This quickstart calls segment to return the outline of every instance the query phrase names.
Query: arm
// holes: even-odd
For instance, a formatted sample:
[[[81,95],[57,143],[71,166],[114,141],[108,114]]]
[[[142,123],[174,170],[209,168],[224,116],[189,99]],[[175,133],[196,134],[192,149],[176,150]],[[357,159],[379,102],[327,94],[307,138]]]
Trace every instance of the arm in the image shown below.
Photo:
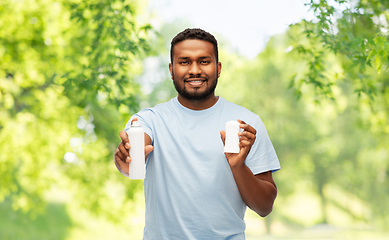
[[[115,164],[118,169],[123,175],[127,175],[128,177],[129,167],[129,162],[131,162],[131,157],[129,154],[130,145],[127,133],[125,131],[121,131],[119,134],[122,141],[122,142],[119,143],[118,147],[115,151]],[[146,133],[144,134],[145,138],[145,162],[149,154],[153,149],[153,147],[151,144],[151,139]],[[135,118],[131,121],[133,121],[137,118]]]
[[[267,216],[272,210],[273,204],[277,194],[277,189],[272,177],[271,171],[254,175],[244,162],[255,140],[256,130],[251,126],[240,120],[237,120],[241,123],[240,127],[245,130],[240,133],[240,153],[227,153],[225,154],[241,196],[247,206],[258,214],[263,217]],[[225,132],[221,130],[221,136],[224,143],[225,138]]]

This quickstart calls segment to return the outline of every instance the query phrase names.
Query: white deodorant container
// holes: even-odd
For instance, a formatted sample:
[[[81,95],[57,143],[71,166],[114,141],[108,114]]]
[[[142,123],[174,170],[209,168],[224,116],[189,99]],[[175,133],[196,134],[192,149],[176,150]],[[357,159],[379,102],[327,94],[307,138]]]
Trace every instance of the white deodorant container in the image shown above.
[[[145,150],[144,133],[143,129],[139,123],[138,121],[133,121],[127,133],[129,138],[130,146],[130,148],[129,153],[132,160],[129,164],[129,178],[132,179],[144,179],[145,177]]]
[[[230,121],[226,123],[225,128],[226,136],[225,141],[224,152],[229,153],[238,153],[240,152],[239,143],[239,136],[238,134],[240,130],[240,126],[239,128],[240,123],[236,121]]]

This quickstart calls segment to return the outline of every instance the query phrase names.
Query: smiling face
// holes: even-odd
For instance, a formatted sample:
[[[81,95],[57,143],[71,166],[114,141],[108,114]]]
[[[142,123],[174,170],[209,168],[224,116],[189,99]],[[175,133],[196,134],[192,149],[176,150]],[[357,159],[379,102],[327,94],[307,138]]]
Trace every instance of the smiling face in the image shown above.
[[[221,69],[221,63],[216,60],[213,44],[207,41],[194,39],[189,39],[177,43],[174,47],[172,62],[169,65],[170,72],[176,89],[178,93],[178,97],[180,101],[209,101],[215,98],[214,92]]]

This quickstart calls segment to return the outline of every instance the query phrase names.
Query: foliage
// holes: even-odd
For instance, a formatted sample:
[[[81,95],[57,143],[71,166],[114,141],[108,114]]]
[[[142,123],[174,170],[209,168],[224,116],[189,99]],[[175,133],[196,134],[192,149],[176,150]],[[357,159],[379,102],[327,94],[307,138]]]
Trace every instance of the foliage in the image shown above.
[[[148,25],[140,22],[141,1],[71,0],[54,1],[50,0],[20,1],[5,0],[0,3],[0,201],[5,201],[0,207],[12,207],[18,218],[37,216],[32,225],[42,220],[36,213],[46,210],[67,217],[62,206],[44,205],[47,197],[60,192],[82,207],[116,221],[123,216],[123,209],[135,208],[129,201],[142,186],[142,182],[126,181],[114,168],[112,156],[119,140],[118,134],[131,114],[138,110],[138,102],[143,101],[150,107],[176,94],[167,70],[168,44],[151,40],[155,34]],[[389,143],[387,137],[389,133],[387,55],[387,3],[383,1],[356,1],[354,6],[348,1],[335,0],[343,6],[342,15],[326,1],[311,1],[310,5],[318,18],[310,22],[304,21],[289,28],[286,34],[272,37],[264,51],[255,59],[249,60],[231,53],[221,44],[220,57],[223,67],[216,94],[256,112],[265,123],[282,165],[282,171],[274,174],[279,191],[272,219],[289,219],[301,224],[299,216],[287,216],[282,207],[293,193],[303,187],[315,193],[322,202],[320,222],[332,222],[328,207],[334,207],[356,221],[383,227],[387,226],[389,172],[388,155]],[[145,82],[147,74],[140,76],[143,57],[155,53],[151,46],[157,46],[165,56],[149,58],[151,65],[157,63],[158,81],[148,81],[152,86],[148,96],[142,96],[135,79]],[[175,25],[160,30],[164,39],[171,39],[175,33],[184,28]],[[334,188],[350,198],[344,198],[330,191]],[[357,199],[358,208],[349,203],[349,199]],[[70,224],[65,218],[64,223],[68,228]],[[68,230],[61,228],[63,235]],[[290,75],[296,73],[290,82]]]
[[[312,86],[315,94],[311,97],[319,104],[324,100],[321,96],[334,100],[334,105],[339,100],[334,90],[342,90],[342,95],[356,102],[354,108],[358,110],[359,115],[353,115],[355,130],[347,130],[349,126],[345,123],[341,131],[347,131],[349,136],[355,136],[348,144],[358,150],[344,167],[345,174],[341,185],[370,205],[372,215],[381,217],[383,225],[389,221],[381,210],[388,207],[382,194],[387,191],[388,159],[387,152],[388,146],[387,135],[389,131],[389,75],[388,71],[389,61],[388,29],[389,19],[389,2],[376,0],[359,0],[355,1],[343,0],[328,1],[324,0],[316,1],[311,0],[308,4],[317,17],[311,21],[303,21],[292,26],[300,34],[290,35],[294,41],[290,44],[300,55],[306,64],[306,71],[295,74],[292,79],[291,84],[298,96],[302,96],[302,89]],[[347,148],[342,151],[342,158],[347,156],[343,153],[350,150]],[[334,64],[339,63],[340,68],[334,70]],[[358,99],[351,98],[354,92]],[[354,145],[359,142],[364,144]],[[351,111],[346,109],[345,113]]]
[[[303,85],[300,89],[301,94],[299,101],[288,87],[291,72],[299,72],[299,77],[312,70],[305,65],[304,58],[299,52],[291,50],[291,46],[300,33],[300,26],[292,26],[285,34],[272,37],[264,50],[254,60],[246,60],[232,54],[223,53],[221,59],[223,66],[220,83],[217,90],[220,95],[253,111],[261,117],[266,126],[281,163],[282,171],[274,173],[279,192],[273,218],[292,220],[299,224],[304,224],[298,216],[288,216],[284,209],[289,209],[287,198],[301,189],[314,192],[321,203],[321,217],[315,221],[322,223],[331,223],[332,216],[328,211],[329,207],[334,207],[338,211],[346,214],[354,221],[373,223],[384,228],[387,220],[387,211],[381,211],[387,208],[388,184],[388,165],[387,160],[389,144],[380,130],[370,131],[373,124],[369,120],[375,116],[365,98],[358,100],[352,89],[352,84],[345,82],[330,86],[333,99],[317,97],[317,92],[311,90],[310,85]],[[342,71],[342,60],[331,54],[324,54],[322,60],[327,65],[326,72],[327,76],[335,76],[337,72]],[[330,188],[337,188],[348,195],[359,200],[364,207],[369,210],[362,213],[348,203],[349,199],[330,194]],[[381,196],[373,199],[371,197],[373,193]]]
[[[12,210],[10,199],[6,199],[0,206],[1,213],[0,218],[1,229],[0,234],[0,239],[4,240],[23,239],[46,239],[44,240],[56,239],[61,240],[66,238],[68,230],[72,226],[72,222],[67,212],[66,207],[62,204],[54,203],[50,203],[47,205],[45,210],[46,214],[37,216],[38,218],[32,219],[20,210],[16,211]]]
[[[333,98],[331,86],[336,85],[340,85],[345,81],[351,83],[358,96],[364,95],[381,108],[385,108],[386,113],[388,110],[388,86],[389,46],[388,44],[389,2],[378,0],[337,0],[333,1],[321,0],[316,1],[312,0],[307,4],[315,14],[315,19],[308,21],[303,21],[295,25],[302,26],[303,42],[297,36],[294,46],[297,51],[301,53],[307,63],[309,70],[304,76],[297,78],[293,78],[291,85],[295,87],[298,94],[301,86],[306,84],[312,85],[318,95],[322,95]],[[332,53],[343,59],[343,72],[339,72],[336,77],[326,75],[328,67],[323,61],[325,56]]]
[[[84,1],[74,0],[52,1],[54,0],[19,1],[5,0],[0,3],[0,176],[0,201],[12,196],[12,207],[35,214],[44,208],[43,194],[52,188],[70,189],[75,201],[96,213],[103,212],[114,218],[120,217],[117,213],[124,203],[133,196],[134,191],[141,187],[140,183],[121,185],[113,163],[113,152],[119,139],[118,134],[131,114],[139,108],[135,97],[139,88],[133,79],[141,72],[141,58],[152,52],[148,44],[153,34],[150,25],[140,22],[139,17],[142,5],[139,1],[123,0],[90,0]],[[116,206],[113,198],[108,192],[116,187],[123,193],[124,199],[116,199]]]
[[[306,64],[306,71],[298,72],[293,76],[290,86],[294,88],[296,94],[301,97],[303,89],[310,87],[314,94],[304,93],[321,105],[326,99],[332,99],[335,105],[344,102],[343,95],[354,102],[353,107],[358,112],[351,115],[351,109],[346,108],[343,114],[350,114],[347,122],[343,123],[339,131],[347,133],[343,139],[349,139],[340,153],[340,158],[346,158],[343,167],[344,172],[338,184],[344,189],[349,191],[370,206],[370,212],[365,214],[365,221],[375,222],[381,226],[387,225],[387,213],[381,210],[388,208],[385,198],[387,198],[388,152],[388,144],[387,135],[389,131],[389,76],[388,69],[389,57],[388,34],[389,12],[389,2],[376,0],[359,0],[355,1],[343,0],[327,1],[323,0],[317,1],[312,0],[308,4],[315,14],[316,18],[311,21],[303,21],[290,27],[299,33],[289,36],[294,40],[290,44]],[[350,129],[351,118],[354,127]],[[340,91],[342,92],[341,96],[335,93]],[[324,167],[319,173],[325,172]],[[359,97],[354,99],[353,94]],[[335,70],[334,65],[339,65]]]

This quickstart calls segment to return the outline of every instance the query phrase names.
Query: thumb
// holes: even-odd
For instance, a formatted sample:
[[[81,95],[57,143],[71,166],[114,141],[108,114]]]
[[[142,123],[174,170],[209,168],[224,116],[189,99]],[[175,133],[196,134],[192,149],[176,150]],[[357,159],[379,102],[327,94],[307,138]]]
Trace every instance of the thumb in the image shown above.
[[[145,156],[149,156],[148,155],[152,150],[153,152],[153,146],[151,145],[146,145],[145,148]]]
[[[225,141],[226,133],[224,130],[221,130],[220,133],[223,144],[224,145],[225,145]]]

